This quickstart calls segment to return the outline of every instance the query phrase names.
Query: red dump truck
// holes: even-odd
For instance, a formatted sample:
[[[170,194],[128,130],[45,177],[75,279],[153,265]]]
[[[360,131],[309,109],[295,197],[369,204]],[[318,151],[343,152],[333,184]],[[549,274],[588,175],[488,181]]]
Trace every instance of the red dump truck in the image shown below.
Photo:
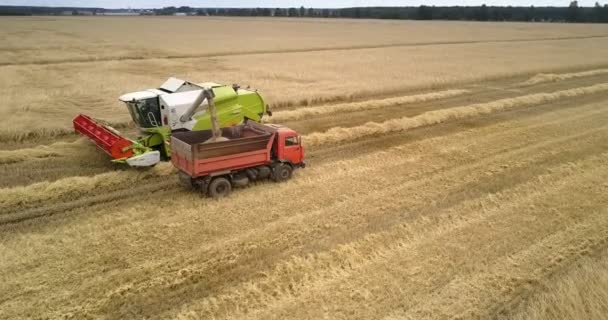
[[[212,130],[180,132],[174,132],[171,138],[172,162],[179,170],[180,182],[186,187],[200,190],[204,194],[214,198],[223,197],[229,194],[233,187],[245,186],[252,181],[260,180],[269,178],[277,182],[288,180],[295,169],[305,167],[304,156],[304,149],[299,135],[293,130],[281,125],[249,122],[245,124],[221,129],[222,140],[209,142],[213,135]]]

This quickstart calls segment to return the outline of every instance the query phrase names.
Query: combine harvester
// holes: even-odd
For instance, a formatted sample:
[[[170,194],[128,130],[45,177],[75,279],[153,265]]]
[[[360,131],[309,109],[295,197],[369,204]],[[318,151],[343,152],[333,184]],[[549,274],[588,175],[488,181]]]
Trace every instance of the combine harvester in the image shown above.
[[[271,114],[260,95],[256,91],[241,89],[237,85],[229,86],[212,83],[195,84],[175,78],[170,78],[159,88],[136,92],[123,95],[119,99],[126,104],[133,121],[143,136],[133,139],[124,136],[112,127],[103,124],[87,115],[81,114],[74,118],[73,123],[76,132],[88,137],[117,163],[126,163],[131,166],[138,167],[145,167],[152,166],[171,157],[171,149],[170,138],[173,133],[203,130],[211,129],[211,117],[205,106],[211,103],[216,106],[217,112],[216,118],[220,127],[229,127],[249,121],[259,122],[265,113]]]

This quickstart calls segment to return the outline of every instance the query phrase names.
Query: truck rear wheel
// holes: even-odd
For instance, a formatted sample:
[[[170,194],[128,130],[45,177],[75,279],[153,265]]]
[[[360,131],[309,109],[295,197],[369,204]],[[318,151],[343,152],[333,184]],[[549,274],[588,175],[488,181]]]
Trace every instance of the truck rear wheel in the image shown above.
[[[190,189],[194,189],[194,185],[193,180],[189,175],[181,171],[179,171],[178,175],[178,179],[181,185],[187,189],[190,190]]]
[[[292,174],[292,169],[290,165],[281,163],[279,164],[278,164],[274,167],[272,179],[276,182],[286,181],[287,180],[291,178]]]
[[[217,177],[209,184],[208,189],[208,195],[213,198],[221,198],[226,196],[230,194],[231,190],[231,184],[229,180],[223,177]]]

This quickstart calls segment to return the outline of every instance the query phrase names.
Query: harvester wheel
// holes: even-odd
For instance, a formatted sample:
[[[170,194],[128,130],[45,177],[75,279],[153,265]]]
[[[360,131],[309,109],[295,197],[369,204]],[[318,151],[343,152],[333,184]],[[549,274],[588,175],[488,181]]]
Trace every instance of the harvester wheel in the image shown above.
[[[153,150],[161,152],[160,153],[160,157],[161,161],[168,161],[171,159],[167,156],[166,149],[164,142],[163,144],[156,146],[152,147]]]
[[[221,198],[226,196],[230,194],[231,190],[231,184],[229,180],[223,177],[217,177],[212,181],[208,187],[208,195],[213,198]]]
[[[292,169],[290,165],[281,163],[277,164],[274,168],[273,176],[272,177],[275,182],[280,182],[285,181],[291,178],[292,174]]]

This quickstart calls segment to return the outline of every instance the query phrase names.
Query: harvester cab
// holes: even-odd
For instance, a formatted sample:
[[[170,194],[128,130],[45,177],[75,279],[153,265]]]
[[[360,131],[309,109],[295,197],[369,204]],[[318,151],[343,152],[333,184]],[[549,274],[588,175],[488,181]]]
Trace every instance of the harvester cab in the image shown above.
[[[150,89],[126,94],[121,96],[119,100],[125,103],[133,121],[142,132],[149,133],[154,133],[158,127],[168,126],[172,130],[180,129],[185,127],[190,130],[193,128],[192,119],[187,119],[190,121],[178,121],[177,116],[182,114],[195,103],[196,98],[205,87],[174,78],[170,78],[159,89]],[[203,106],[196,105],[195,108],[199,108]],[[221,85],[216,85],[216,87],[221,87]]]
[[[151,166],[170,157],[170,137],[172,132],[177,131],[208,130],[212,128],[211,114],[208,110],[209,102],[208,97],[212,96],[216,112],[217,126],[222,127],[232,126],[242,123],[246,120],[259,122],[267,111],[264,101],[257,91],[246,90],[236,86],[228,86],[210,82],[197,84],[174,78],[170,78],[157,89],[151,89],[125,94],[118,99],[125,104],[130,115],[141,136],[134,140],[124,137],[114,129],[95,120],[85,115],[80,115],[74,119],[74,126],[77,132],[87,136],[92,140],[102,149],[112,156],[114,162],[126,163],[132,166]],[[120,148],[116,147],[112,140],[120,141]],[[110,151],[113,147],[125,152]],[[113,139],[107,139],[112,134]]]

